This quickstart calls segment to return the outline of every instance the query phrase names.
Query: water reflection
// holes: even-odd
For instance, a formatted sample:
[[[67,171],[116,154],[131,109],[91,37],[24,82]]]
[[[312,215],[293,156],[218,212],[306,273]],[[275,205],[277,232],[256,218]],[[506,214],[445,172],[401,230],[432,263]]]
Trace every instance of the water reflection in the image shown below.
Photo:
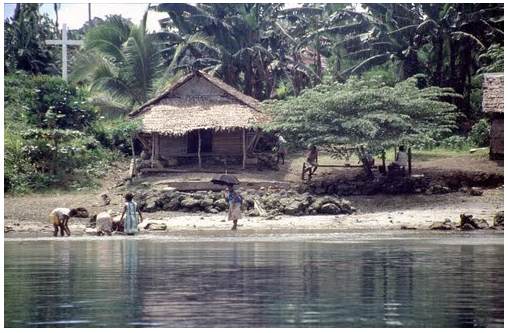
[[[307,242],[184,242],[176,243],[159,240],[121,239],[123,240],[65,242],[39,241],[26,246],[21,242],[6,242],[5,249],[5,321],[7,327],[107,327],[111,326],[128,327],[155,326],[180,327],[257,327],[387,327],[394,326],[417,327],[437,327],[503,326],[504,307],[503,298],[503,245],[430,245],[416,241],[408,242],[384,241],[352,244]]]

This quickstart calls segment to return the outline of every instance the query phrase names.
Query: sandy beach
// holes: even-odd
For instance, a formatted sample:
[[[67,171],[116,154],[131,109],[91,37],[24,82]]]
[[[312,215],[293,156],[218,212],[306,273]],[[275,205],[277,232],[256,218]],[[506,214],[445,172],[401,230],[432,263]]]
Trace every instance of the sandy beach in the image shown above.
[[[428,230],[432,223],[441,222],[448,218],[453,222],[458,223],[460,214],[465,213],[484,219],[492,226],[495,213],[504,209],[503,188],[484,190],[483,196],[473,196],[459,192],[437,195],[400,195],[390,196],[382,195],[345,197],[358,211],[351,215],[321,215],[293,216],[281,215],[273,217],[245,217],[239,221],[239,231],[259,233],[270,232],[312,232],[316,230],[333,232],[343,230],[388,230],[405,229]],[[69,204],[78,199],[71,194],[58,196],[36,195],[5,198],[5,230],[11,231],[4,233],[5,238],[23,236],[46,237],[52,233],[53,228],[47,221],[47,214],[53,200]],[[230,232],[231,222],[227,221],[224,214],[189,213],[160,211],[153,213],[144,213],[144,222],[139,226],[143,233],[169,234],[177,232],[196,233],[207,231],[214,232]],[[88,219],[71,218],[70,227],[73,236],[84,235]],[[167,227],[165,231],[155,231],[143,230],[148,223],[164,223]],[[92,214],[105,209],[104,207],[93,207]],[[107,208],[119,207],[119,201]],[[91,195],[90,200],[96,197]]]

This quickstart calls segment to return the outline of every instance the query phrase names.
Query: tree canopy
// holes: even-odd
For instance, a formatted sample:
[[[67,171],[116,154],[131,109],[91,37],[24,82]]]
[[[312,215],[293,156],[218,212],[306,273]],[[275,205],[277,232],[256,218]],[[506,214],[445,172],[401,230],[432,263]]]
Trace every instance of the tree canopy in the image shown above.
[[[381,148],[402,144],[424,144],[437,141],[449,135],[455,126],[456,107],[445,100],[456,95],[451,88],[423,87],[418,77],[413,77],[392,87],[375,78],[368,80],[352,78],[343,83],[322,84],[304,91],[300,96],[281,101],[266,102],[265,106],[273,118],[273,123],[268,126],[269,130],[280,131],[293,142],[304,147],[309,144],[324,145],[352,145],[363,144],[377,151]]]

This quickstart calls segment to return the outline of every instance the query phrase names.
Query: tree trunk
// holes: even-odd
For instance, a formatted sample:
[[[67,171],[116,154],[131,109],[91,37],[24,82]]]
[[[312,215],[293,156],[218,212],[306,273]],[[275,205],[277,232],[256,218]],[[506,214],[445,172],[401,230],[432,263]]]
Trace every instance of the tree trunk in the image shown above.
[[[452,39],[449,40],[450,46],[450,72],[449,79],[450,81],[448,85],[456,89],[456,65],[455,67],[457,54],[456,46]]]
[[[443,74],[443,61],[444,63],[443,54],[443,45],[442,30],[438,31],[438,36],[435,43],[436,47],[436,65],[434,77],[434,84],[438,86],[442,86]]]

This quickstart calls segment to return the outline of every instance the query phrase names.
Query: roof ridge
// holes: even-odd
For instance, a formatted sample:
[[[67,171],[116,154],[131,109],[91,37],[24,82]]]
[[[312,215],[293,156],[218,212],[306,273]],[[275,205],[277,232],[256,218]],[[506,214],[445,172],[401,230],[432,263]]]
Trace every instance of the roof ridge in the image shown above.
[[[196,76],[200,76],[207,80],[207,81],[226,93],[230,96],[260,113],[262,113],[259,101],[254,98],[243,93],[223,81],[199,70],[198,71],[194,71],[186,75],[179,79],[157,96],[151,99],[128,114],[129,117],[133,117],[145,112],[147,107],[163,99],[169,94]]]

